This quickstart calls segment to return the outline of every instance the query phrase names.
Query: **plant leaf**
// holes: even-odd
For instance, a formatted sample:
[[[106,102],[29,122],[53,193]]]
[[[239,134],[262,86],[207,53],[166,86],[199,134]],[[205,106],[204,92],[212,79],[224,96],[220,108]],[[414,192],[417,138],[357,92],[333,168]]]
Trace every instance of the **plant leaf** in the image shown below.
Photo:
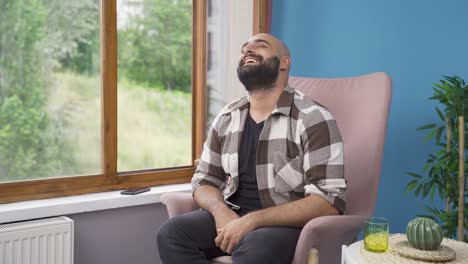
[[[430,123],[432,124],[428,124],[417,128],[416,130],[423,130],[430,129],[436,127],[436,124],[434,123]]]
[[[430,192],[430,201],[433,201],[434,199],[435,193],[437,189],[436,187],[439,186],[435,184],[433,185],[432,186]]]
[[[432,130],[431,130],[425,138],[423,142],[427,142],[428,141],[433,137],[437,130],[438,129],[434,129]]]
[[[410,192],[417,187],[417,183],[418,181],[419,180],[415,179],[411,181],[410,181],[407,186],[405,191],[406,193]]]
[[[425,183],[424,185],[423,183],[423,191],[422,195],[424,199],[428,194],[430,190],[430,186],[431,187],[429,183]]]
[[[421,191],[423,187],[423,185],[420,185],[416,188],[415,193],[416,198],[417,197]]]
[[[435,107],[437,113],[441,121],[445,122],[445,117],[441,111],[438,107]]]
[[[424,177],[416,173],[412,172],[407,172],[407,174],[411,176],[419,179],[423,178]]]
[[[435,138],[436,139],[436,143],[439,144],[440,144],[441,136],[445,128],[444,126],[439,126],[441,127],[438,127]]]

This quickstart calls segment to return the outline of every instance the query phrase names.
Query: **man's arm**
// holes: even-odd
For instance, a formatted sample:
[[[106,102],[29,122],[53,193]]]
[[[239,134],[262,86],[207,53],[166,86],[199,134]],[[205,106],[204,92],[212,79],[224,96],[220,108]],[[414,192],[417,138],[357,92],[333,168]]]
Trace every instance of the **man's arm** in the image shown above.
[[[222,146],[218,133],[220,124],[220,119],[223,112],[222,110],[219,115],[216,117],[211,126],[206,140],[204,144],[202,154],[191,182],[192,182],[192,190],[193,196],[199,207],[206,210],[212,214],[216,223],[216,228],[218,229],[223,227],[232,220],[240,217],[226,205],[221,190],[226,183],[226,174],[222,166],[221,150]]]
[[[218,236],[215,240],[215,243],[224,251],[231,254],[235,247],[242,238],[250,232],[260,227],[273,226],[302,227],[311,219],[321,216],[330,215],[335,215],[339,214],[338,210],[333,207],[325,200],[319,196],[315,195],[311,195],[304,198],[291,202],[257,211],[252,212],[240,218],[231,221],[223,228],[218,231]]]
[[[206,210],[212,214],[215,220],[217,229],[223,228],[227,224],[231,221],[240,217],[226,205],[223,199],[223,196],[219,189],[213,186],[209,185],[204,185],[197,188],[194,193],[194,198],[200,207],[201,208]]]
[[[310,220],[319,216],[332,215],[336,215],[340,213],[325,200],[319,196],[315,195],[311,195],[298,200],[272,207],[250,213],[245,217],[250,217],[254,223],[256,228],[268,226],[280,226],[297,227],[301,228]]]

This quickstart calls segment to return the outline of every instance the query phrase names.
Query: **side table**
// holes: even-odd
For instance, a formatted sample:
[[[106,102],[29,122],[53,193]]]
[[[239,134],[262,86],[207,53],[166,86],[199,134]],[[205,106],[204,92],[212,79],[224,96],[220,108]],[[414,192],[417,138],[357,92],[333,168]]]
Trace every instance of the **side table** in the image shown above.
[[[366,263],[364,259],[360,256],[360,251],[363,246],[363,240],[360,240],[348,246],[344,245],[342,247],[342,253],[341,264],[357,264]]]
[[[349,246],[342,245],[342,264],[375,264],[373,263],[382,264],[392,263],[407,264],[412,264],[433,263],[435,262],[428,262],[402,257],[392,250],[392,247],[399,241],[406,240],[406,234],[391,234],[389,237],[389,249],[383,253],[375,253],[367,251],[364,248],[363,241],[361,240],[354,243]],[[456,259],[445,263],[456,264],[464,263],[468,264],[468,243],[458,241],[444,238],[442,244],[451,248],[456,251]]]

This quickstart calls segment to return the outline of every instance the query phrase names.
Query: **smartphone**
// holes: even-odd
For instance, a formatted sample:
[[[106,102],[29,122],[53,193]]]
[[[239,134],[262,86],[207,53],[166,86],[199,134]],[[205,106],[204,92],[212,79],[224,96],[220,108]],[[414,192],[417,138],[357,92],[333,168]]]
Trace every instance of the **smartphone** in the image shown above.
[[[134,195],[146,192],[151,190],[151,188],[149,187],[132,187],[128,189],[121,192],[122,195]]]

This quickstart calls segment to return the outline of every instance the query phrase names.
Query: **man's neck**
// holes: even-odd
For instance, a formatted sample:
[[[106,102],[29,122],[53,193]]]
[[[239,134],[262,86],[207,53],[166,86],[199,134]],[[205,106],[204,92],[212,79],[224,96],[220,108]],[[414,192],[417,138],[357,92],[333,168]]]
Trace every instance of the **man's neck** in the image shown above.
[[[250,93],[250,107],[249,109],[251,117],[258,123],[262,122],[269,117],[271,113],[275,108],[277,104],[278,100],[282,93],[286,85],[275,85],[274,87],[269,89],[263,90],[259,90]]]

